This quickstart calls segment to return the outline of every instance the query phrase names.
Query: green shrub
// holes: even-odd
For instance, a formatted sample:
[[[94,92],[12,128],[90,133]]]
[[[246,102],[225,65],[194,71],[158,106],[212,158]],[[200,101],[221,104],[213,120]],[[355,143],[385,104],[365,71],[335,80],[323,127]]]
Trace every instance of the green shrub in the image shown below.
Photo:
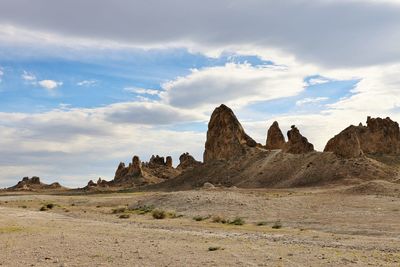
[[[135,208],[130,208],[130,210],[135,211],[139,214],[146,214],[151,212],[156,208],[152,205],[140,205],[142,206],[133,207]]]
[[[152,217],[155,219],[164,219],[166,216],[167,215],[165,211],[157,209],[154,209],[152,212]]]

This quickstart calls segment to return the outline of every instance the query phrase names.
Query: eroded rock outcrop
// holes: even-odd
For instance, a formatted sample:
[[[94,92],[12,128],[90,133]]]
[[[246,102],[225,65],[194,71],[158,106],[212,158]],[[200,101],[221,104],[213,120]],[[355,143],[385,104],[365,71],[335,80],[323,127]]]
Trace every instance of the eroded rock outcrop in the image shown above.
[[[202,164],[201,162],[194,160],[196,159],[187,152],[185,153],[183,153],[179,158],[180,162],[178,166],[177,167],[178,170],[186,170],[190,168],[193,168]]]
[[[296,125],[292,125],[290,130],[287,132],[288,140],[284,147],[284,152],[289,153],[295,154],[299,154],[308,153],[314,151],[314,147],[313,144],[309,143],[306,137],[302,136],[299,131],[297,127],[294,126]]]
[[[285,140],[284,135],[283,135],[281,130],[277,121],[274,121],[273,123],[268,130],[267,134],[266,147],[268,149],[283,149],[285,145]]]
[[[326,152],[333,152],[340,157],[349,158],[362,156],[363,154],[358,136],[358,128],[363,126],[350,126],[330,140],[328,142],[324,150]]]
[[[114,179],[115,183],[121,182],[125,182],[141,176],[142,175],[142,171],[141,162],[138,156],[134,156],[132,159],[132,163],[130,163],[127,168],[124,163],[121,162],[118,167],[115,174]]]
[[[256,147],[257,143],[252,138],[247,135],[232,110],[223,104],[215,109],[211,116],[211,118],[208,125],[207,138],[205,146],[204,159],[204,163],[216,160],[229,160],[245,154],[245,147]]]
[[[166,167],[172,168],[173,166],[173,161],[171,156],[167,156],[166,159],[166,164],[165,162]]]
[[[388,117],[384,119],[380,118],[375,118],[367,117],[367,127],[360,124],[357,126],[350,126],[337,135],[330,139],[324,149],[325,152],[333,152],[339,156],[347,158],[358,157],[364,154],[380,154],[395,155],[400,154],[400,135],[399,124]]]
[[[63,187],[57,182],[50,184],[46,184],[41,182],[39,177],[35,176],[31,177],[33,178],[25,177],[14,186],[7,189],[10,190],[28,190],[26,191],[32,190],[36,190],[55,189],[63,189]]]

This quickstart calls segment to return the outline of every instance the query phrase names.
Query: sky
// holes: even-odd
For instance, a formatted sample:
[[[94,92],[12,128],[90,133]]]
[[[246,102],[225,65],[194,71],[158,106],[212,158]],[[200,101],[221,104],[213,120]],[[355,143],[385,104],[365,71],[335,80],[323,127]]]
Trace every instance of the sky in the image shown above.
[[[351,124],[365,123],[367,116],[389,117],[400,122],[400,0],[221,0],[217,1],[171,0],[85,0],[2,0],[0,4],[0,187],[12,186],[24,176],[39,176],[46,183],[58,181],[67,187],[83,187],[91,179],[112,179],[119,162],[130,162],[134,154],[147,162],[152,154],[164,156],[171,155],[176,166],[180,153],[189,152],[198,160],[202,160],[208,120],[214,108],[222,103],[231,107],[250,136],[264,144],[268,127],[277,119],[284,134],[294,123],[320,152],[329,139]]]

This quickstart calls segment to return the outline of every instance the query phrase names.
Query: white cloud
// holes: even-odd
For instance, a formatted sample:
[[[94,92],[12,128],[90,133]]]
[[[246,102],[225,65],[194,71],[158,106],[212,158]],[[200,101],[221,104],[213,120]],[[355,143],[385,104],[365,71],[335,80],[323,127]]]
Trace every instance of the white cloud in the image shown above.
[[[209,110],[213,107],[222,103],[236,107],[240,107],[248,104],[253,101],[259,101],[276,99],[296,95],[304,89],[304,84],[303,80],[307,73],[313,70],[306,67],[300,69],[290,67],[272,66],[255,67],[248,64],[241,64],[229,63],[224,66],[210,67],[199,70],[195,69],[188,75],[163,84],[162,86],[165,91],[160,94],[163,101],[173,106],[189,108],[203,108],[200,110]]]
[[[22,79],[29,82],[35,82],[37,79],[35,75],[26,71],[23,71],[23,74],[21,76]]]
[[[96,85],[97,83],[97,81],[95,80],[83,80],[79,82],[78,81],[77,85],[80,86],[90,87]]]
[[[148,89],[135,87],[125,87],[124,90],[128,92],[139,94],[148,95],[160,95],[161,91],[152,89]]]
[[[43,88],[48,90],[52,90],[63,85],[63,82],[60,82],[52,80],[42,80],[37,83]]]
[[[315,98],[306,98],[296,101],[296,106],[302,106],[308,104],[314,104],[322,102],[327,100],[330,98],[324,97],[317,97]]]
[[[2,78],[4,75],[4,71],[2,67],[0,65],[0,82],[2,82]]]
[[[331,80],[321,77],[319,78],[313,78],[309,79],[308,84],[308,85],[312,85],[310,86],[315,85],[324,84],[330,82]]]
[[[158,103],[120,103],[104,107],[92,109],[71,109],[65,108],[48,112],[36,114],[0,112],[0,166],[2,170],[0,182],[0,186],[10,186],[22,177],[36,175],[72,186],[84,186],[87,181],[101,176],[111,180],[119,161],[128,161],[136,154],[146,161],[150,158],[151,154],[172,155],[176,163],[181,153],[189,151],[200,160],[203,146],[204,133],[189,131],[176,131],[161,127],[162,124],[171,124],[206,120],[207,118],[192,111],[174,108]],[[69,179],[75,177],[73,181]]]

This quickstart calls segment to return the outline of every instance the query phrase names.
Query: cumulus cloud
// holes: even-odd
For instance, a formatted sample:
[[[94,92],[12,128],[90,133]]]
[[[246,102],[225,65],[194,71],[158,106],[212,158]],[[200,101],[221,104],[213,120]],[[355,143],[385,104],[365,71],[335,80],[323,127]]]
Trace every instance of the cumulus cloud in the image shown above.
[[[172,155],[176,162],[182,152],[190,151],[200,160],[203,143],[204,133],[189,131],[177,131],[160,128],[160,124],[164,125],[205,120],[202,116],[186,110],[182,110],[154,103],[120,103],[100,108],[88,109],[65,108],[36,114],[0,112],[0,165],[2,170],[0,186],[10,186],[11,177],[15,182],[23,176],[38,175],[45,178],[52,178],[71,186],[83,186],[88,180],[101,176],[110,180],[119,160],[129,161],[135,153],[144,160],[148,160],[152,154]]]
[[[38,85],[45,89],[50,90],[56,89],[58,87],[62,86],[63,82],[60,82],[52,80],[40,80],[42,81],[38,81]]]
[[[181,122],[198,121],[207,120],[207,118],[202,114],[189,109],[181,109],[160,103],[154,102],[130,102],[126,103],[120,103],[111,105],[105,108],[101,108],[100,110],[104,115],[106,120],[113,122],[124,123],[129,123],[149,125],[161,125]]]
[[[207,110],[222,103],[238,107],[243,106],[253,101],[269,100],[296,95],[304,89],[304,77],[309,70],[306,68],[300,69],[271,65],[254,67],[247,63],[243,64],[229,63],[223,66],[210,67],[199,70],[195,69],[188,75],[163,84],[162,86],[165,91],[161,93],[162,100],[173,106],[186,108],[191,107],[199,108],[200,107]]]

